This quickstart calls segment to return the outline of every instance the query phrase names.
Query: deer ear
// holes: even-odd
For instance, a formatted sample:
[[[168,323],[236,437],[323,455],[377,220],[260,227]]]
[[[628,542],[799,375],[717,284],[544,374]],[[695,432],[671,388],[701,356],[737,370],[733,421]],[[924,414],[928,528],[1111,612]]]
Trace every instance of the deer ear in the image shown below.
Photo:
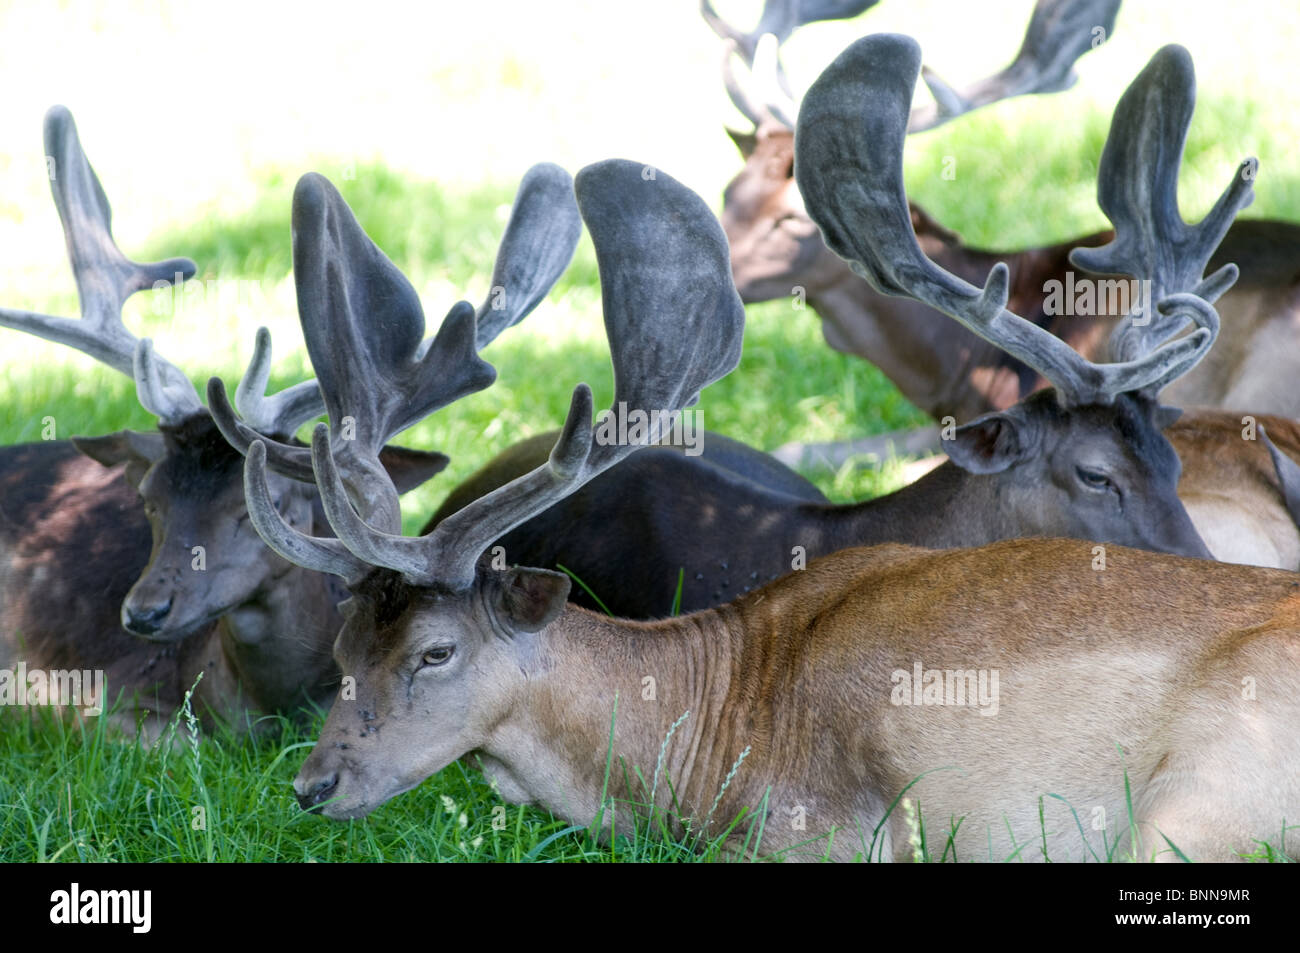
[[[1183,412],[1181,408],[1177,408],[1161,405],[1155,409],[1155,422],[1157,429],[1163,430],[1177,422],[1181,417]]]
[[[755,150],[757,143],[757,135],[753,132],[747,133],[724,126],[726,132],[738,149],[742,157],[747,160]]]
[[[498,618],[508,630],[524,632],[539,632],[552,622],[564,609],[570,589],[570,578],[565,574],[542,569],[515,568],[502,572],[497,605]]]
[[[160,461],[166,452],[162,434],[154,432],[123,431],[98,437],[73,437],[72,442],[78,451],[107,467],[111,467],[122,463],[137,462],[152,464]]]
[[[386,445],[379,451],[379,460],[400,495],[416,488],[443,470],[449,464],[449,458],[441,453],[417,450],[393,445]]]
[[[1030,455],[1030,438],[1024,423],[1008,412],[998,412],[983,416],[956,429],[953,439],[943,441],[942,447],[957,466],[973,474],[990,474],[1000,472]]]
[[[148,469],[165,456],[165,444],[161,433],[125,430],[98,437],[73,437],[72,442],[78,451],[106,467],[126,464],[126,478],[131,485],[138,487]]]

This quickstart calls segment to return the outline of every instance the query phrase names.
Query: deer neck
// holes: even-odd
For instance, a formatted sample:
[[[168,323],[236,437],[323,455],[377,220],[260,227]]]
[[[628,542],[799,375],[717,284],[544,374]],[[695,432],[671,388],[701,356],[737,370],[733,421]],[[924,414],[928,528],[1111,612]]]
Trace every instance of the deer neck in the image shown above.
[[[992,362],[997,350],[941,313],[911,299],[881,294],[845,265],[836,280],[810,294],[809,303],[822,320],[823,333],[829,345],[838,351],[863,357],[875,364],[909,401],[938,421],[949,415],[961,423],[996,408],[971,374],[974,369]]]
[[[628,811],[627,801],[643,807],[651,801],[667,811],[675,794],[679,807],[672,813],[702,821],[752,731],[751,700],[741,688],[753,683],[759,661],[738,651],[744,633],[731,606],[647,624],[619,621],[571,606],[540,635],[524,671],[524,687],[479,754],[486,773],[509,800],[541,804],[556,814],[587,824],[600,812],[603,791],[618,801],[617,812]],[[611,820],[606,809],[604,820],[607,830]]]
[[[930,548],[945,548],[978,546],[1001,538],[990,516],[995,510],[989,479],[974,476],[947,461],[910,485],[887,495],[859,503],[839,506],[808,506],[811,526],[816,527],[819,550],[807,552],[810,558],[849,548],[895,542]]]
[[[243,697],[255,708],[264,712],[290,710],[309,700],[324,701],[332,689],[334,669],[330,649],[342,621],[335,608],[340,597],[329,576],[294,566],[281,575],[253,599],[223,616],[216,627],[222,656]]]

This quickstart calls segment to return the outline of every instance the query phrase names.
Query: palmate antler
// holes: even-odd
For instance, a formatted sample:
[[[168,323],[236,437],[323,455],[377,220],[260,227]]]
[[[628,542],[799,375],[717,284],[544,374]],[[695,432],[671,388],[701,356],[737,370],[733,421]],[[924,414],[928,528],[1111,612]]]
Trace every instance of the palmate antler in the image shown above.
[[[642,442],[622,445],[601,440],[591,427],[592,397],[585,384],[576,387],[565,426],[547,464],[486,495],[438,525],[428,537],[408,538],[387,531],[361,516],[352,505],[338,461],[338,445],[323,424],[314,433],[312,453],[322,500],[337,540],[306,537],[281,520],[266,488],[265,457],[260,443],[254,444],[246,462],[245,483],[251,518],[268,545],[287,558],[312,568],[355,579],[379,565],[399,572],[415,583],[463,590],[473,582],[479,556],[493,540],[568,495],[634,451],[657,441],[663,416],[693,404],[702,388],[729,372],[739,360],[745,312],[730,280],[728,245],[717,221],[700,198],[662,172],[647,178],[640,164],[612,159],[583,169],[574,183],[579,207],[595,244],[601,278],[604,315],[615,369],[615,408],[642,410],[651,422]]]
[[[568,172],[546,163],[532,167],[522,180],[495,262],[490,293],[477,310],[464,300],[452,306],[434,338],[424,341],[425,321],[420,299],[408,280],[364,232],[338,191],[320,175],[304,176],[295,190],[293,209],[294,272],[302,328],[324,398],[339,466],[353,497],[369,521],[392,532],[401,531],[397,493],[379,460],[379,450],[395,435],[441,407],[491,384],[496,372],[476,354],[503,331],[525,319],[568,267],[582,229]],[[234,416],[220,379],[209,381],[209,402],[215,420],[229,442],[244,453],[263,435]],[[309,448],[264,440],[272,470],[305,481],[315,480]]]
[[[1068,89],[1077,81],[1072,66],[1081,56],[1111,37],[1121,0],[1037,0],[1021,46],[1011,64],[995,74],[979,81],[960,91],[955,90],[927,67],[922,69],[922,77],[936,102],[912,110],[908,125],[909,133],[928,130],[985,105],[1023,95],[1056,92]]]
[[[1158,51],[1120,99],[1115,110],[1098,171],[1098,204],[1115,227],[1116,237],[1104,247],[1073,249],[1069,260],[1077,267],[1099,274],[1125,274],[1150,282],[1149,293],[1113,330],[1109,342],[1112,360],[1129,361],[1139,359],[1185,327],[1190,309],[1208,318],[1209,305],[1236,282],[1237,266],[1228,263],[1206,278],[1205,268],[1238,213],[1253,200],[1253,181],[1258,164],[1252,157],[1243,160],[1225,191],[1201,222],[1190,227],[1183,220],[1177,204],[1177,179],[1195,101],[1195,76],[1190,54],[1181,46],[1167,45]],[[1147,389],[1154,397],[1172,378],[1154,381]]]
[[[801,26],[816,22],[856,17],[876,4],[879,0],[766,0],[757,26],[749,32],[741,31],[728,23],[717,13],[710,0],[700,0],[700,11],[703,18],[724,43],[722,66],[724,86],[738,111],[757,126],[767,119],[774,119],[792,128],[797,107],[782,63],[779,58],[779,47]],[[737,76],[733,65],[737,59],[756,81],[754,93]]]
[[[1056,92],[1070,88],[1076,80],[1072,65],[1083,55],[1111,36],[1121,0],[1037,0],[1021,45],[1011,65],[958,91],[927,66],[920,73],[936,102],[913,108],[907,126],[909,132],[926,131],[983,106],[1022,95]],[[852,18],[874,5],[875,0],[839,2],[832,0],[767,0],[757,28],[747,33],[730,26],[716,12],[708,0],[701,0],[701,14],[724,42],[723,80],[731,101],[756,127],[771,120],[793,129],[799,108],[779,58],[779,48],[798,27],[815,21]],[[736,70],[736,60],[750,75],[743,80]]]
[[[149,339],[139,339],[125,328],[121,315],[126,298],[139,291],[182,282],[196,274],[196,264],[184,257],[143,264],[128,260],[117,247],[111,233],[111,209],[103,189],[80,144],[73,117],[65,107],[53,106],[46,115],[44,129],[46,155],[54,161],[50,185],[63,227],[67,247],[78,290],[82,318],[74,319],[0,308],[0,324],[74,348],[135,379],[139,402],[165,425],[176,424],[203,409],[194,386],[185,373],[158,355]],[[289,433],[324,410],[314,382],[305,382],[276,395],[264,396],[269,366],[269,334],[262,329],[241,398],[257,428],[266,433]]]
[[[196,392],[187,375],[155,354],[148,339],[139,340],[125,328],[121,313],[125,300],[138,291],[180,282],[193,276],[197,269],[193,262],[185,257],[144,264],[128,260],[118,248],[111,234],[111,209],[103,189],[80,144],[74,120],[67,109],[56,105],[47,112],[44,125],[45,152],[53,161],[51,188],[63,227],[69,258],[77,285],[81,314],[80,320],[0,308],[0,324],[74,348],[135,379],[141,403],[164,422],[177,422],[202,408]]]
[[[1004,263],[995,265],[981,290],[936,266],[921,250],[914,234],[903,183],[902,154],[913,87],[920,67],[920,50],[914,40],[906,36],[882,34],[863,38],[847,48],[821,76],[805,96],[796,133],[795,176],[810,217],[820,226],[826,244],[882,293],[911,297],[953,317],[966,328],[1033,368],[1054,384],[1064,405],[1109,404],[1121,393],[1161,386],[1195,366],[1213,342],[1219,323],[1211,304],[1192,295],[1176,295],[1158,305],[1199,325],[1192,334],[1124,363],[1097,365],[1085,359],[1057,336],[1007,310],[1008,272]],[[1147,234],[1144,241],[1158,243],[1161,235]]]

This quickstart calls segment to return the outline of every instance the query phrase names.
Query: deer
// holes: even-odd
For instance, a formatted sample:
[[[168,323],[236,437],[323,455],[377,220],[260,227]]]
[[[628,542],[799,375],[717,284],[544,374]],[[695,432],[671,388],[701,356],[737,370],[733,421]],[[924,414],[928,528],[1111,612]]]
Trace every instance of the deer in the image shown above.
[[[13,490],[0,505],[6,526],[0,583],[5,596],[6,655],[37,665],[75,658],[80,668],[107,669],[110,684],[142,698],[115,720],[124,728],[143,718],[147,739],[155,736],[202,669],[196,697],[206,717],[245,726],[261,712],[295,711],[330,698],[337,676],[328,648],[342,591],[331,577],[305,571],[272,553],[248,524],[242,485],[242,457],[230,447],[184,373],[124,328],[121,305],[132,292],[193,276],[197,267],[185,258],[146,266],[126,260],[112,239],[110,208],[66,110],[56,106],[46,119],[46,150],[60,172],[52,182],[83,307],[80,321],[0,309],[0,323],[71,346],[135,378],[140,402],[159,419],[158,430],[28,445],[0,451],[0,479]],[[543,162],[525,174],[494,265],[491,295],[480,307],[480,348],[528,315],[566,268],[580,234],[567,171]],[[252,360],[235,393],[241,427],[284,440],[326,409],[317,381],[304,381],[272,396],[265,393],[271,366],[270,334],[259,329]],[[403,493],[445,468],[446,455],[383,444],[378,458]],[[301,482],[287,466],[273,481],[277,504],[295,523],[328,532],[313,484]],[[307,235],[294,234],[295,264],[306,268],[312,254]],[[433,338],[422,346],[429,352],[443,346]]]
[[[1023,362],[1056,385],[953,430],[946,463],[899,491],[858,504],[837,505],[774,488],[731,447],[719,461],[711,458],[711,433],[703,435],[701,456],[690,457],[674,447],[649,448],[496,541],[510,561],[571,572],[581,583],[572,595],[583,606],[641,619],[717,606],[839,549],[892,542],[932,548],[971,548],[1014,536],[1067,537],[1206,558],[1217,556],[1181,499],[1179,458],[1162,432],[1179,414],[1159,403],[1160,390],[1200,361],[1212,345],[1220,323],[1212,304],[1236,277],[1231,264],[1202,277],[1220,238],[1252,196],[1254,177],[1235,174],[1215,209],[1197,226],[1183,226],[1175,195],[1183,141],[1195,96],[1191,58],[1170,54],[1135,79],[1115,110],[1099,175],[1104,206],[1116,226],[1116,241],[1093,251],[1090,267],[1142,275],[1149,289],[1120,329],[1132,344],[1124,362],[1095,364],[1007,305],[990,320],[963,307],[961,295],[923,294],[878,269],[862,244],[873,235],[913,235],[901,168],[906,128],[894,129],[891,116],[872,116],[872,135],[843,140],[838,153],[824,145],[797,175],[810,212],[832,249],[883,293],[907,294]],[[544,461],[544,437],[505,450],[449,495],[425,526],[426,533],[473,501]],[[939,288],[969,286],[927,257],[919,241],[902,262]],[[833,186],[850,174],[857,189],[897,199],[890,207],[845,208]],[[1246,542],[1290,539],[1296,524],[1283,512],[1286,524],[1260,523]],[[1205,484],[1198,500],[1208,510],[1225,505],[1223,485]],[[837,93],[846,100],[878,95],[871,86],[847,85]],[[1220,520],[1227,529],[1214,545],[1230,548],[1244,527]],[[1261,440],[1255,466],[1274,469]],[[999,264],[989,280],[1003,281],[1009,272]],[[1189,322],[1196,330],[1177,339]]]
[[[313,432],[312,462],[334,538],[311,537],[282,519],[268,493],[265,443],[251,443],[244,470],[250,517],[269,545],[293,560],[342,578],[350,593],[334,652],[354,691],[336,700],[293,785],[300,807],[336,821],[364,817],[459,758],[478,763],[504,800],[535,804],[611,838],[637,820],[665,819],[672,837],[722,838],[730,855],[768,858],[905,860],[912,856],[908,820],[895,806],[906,793],[964,858],[1078,859],[1089,851],[1124,851],[1140,859],[1230,859],[1279,832],[1300,801],[1300,743],[1288,729],[1300,709],[1290,685],[1300,673],[1294,646],[1300,590],[1293,574],[1117,548],[1105,571],[1094,571],[1089,543],[1055,539],[1009,540],[976,549],[934,550],[895,545],[843,550],[717,608],[654,622],[611,618],[568,602],[569,577],[543,568],[492,565],[491,542],[647,448],[660,434],[654,422],[636,443],[602,440],[589,388],[579,383],[549,459],[415,538],[364,517],[370,500],[393,496],[377,467],[336,443],[323,423]],[[639,163],[609,159],[579,171],[574,191],[597,254],[604,317],[615,373],[615,408],[681,410],[738,361],[745,312],[730,282],[726,239],[704,202],[663,173],[643,180]],[[907,105],[920,51],[907,37],[875,36],[858,41],[832,65],[832,85],[874,75],[876,112]],[[337,325],[392,327],[396,316],[351,308],[342,294],[325,314],[304,313],[304,335],[326,340]],[[968,705],[903,683],[919,665],[977,673]],[[396,385],[368,356],[338,351],[327,358],[351,364],[359,394]],[[909,232],[872,239],[901,257],[897,277],[924,285]],[[317,181],[313,206],[350,230],[339,199]],[[1100,834],[1087,834],[1068,812],[1098,807],[1111,819]],[[727,833],[731,819],[764,810],[761,838]],[[369,277],[340,254],[347,288]],[[1237,689],[1241,671],[1259,679],[1250,700]],[[823,133],[833,116],[818,107],[807,120]],[[660,686],[651,702],[640,693],[647,675]],[[861,126],[862,112],[849,105],[842,122]],[[978,303],[1006,293],[994,280]]]
[[[766,104],[727,68],[723,77],[734,104],[756,125],[753,135],[727,130],[746,158],[746,166],[725,190],[722,217],[733,250],[733,277],[746,303],[786,297],[797,287],[821,319],[824,336],[834,349],[873,361],[913,404],[939,421],[964,422],[1010,405],[1047,382],[1027,366],[963,330],[951,328],[942,315],[917,302],[880,293],[827,248],[805,208],[794,179],[793,102],[771,78],[780,72],[775,41],[748,45],[764,55],[753,62],[751,87],[761,87],[775,103]],[[1278,221],[1238,220],[1231,227],[1209,264],[1239,263],[1240,278],[1218,306],[1230,331],[1196,371],[1172,384],[1166,401],[1192,408],[1165,431],[1184,464],[1180,493],[1198,530],[1218,558],[1300,571],[1300,536],[1286,508],[1283,489],[1267,448],[1254,439],[1256,422],[1264,423],[1290,457],[1300,457],[1290,390],[1278,384],[1288,379],[1290,327],[1298,304],[1295,262],[1300,254],[1300,226]],[[980,281],[999,260],[1009,267],[1012,309],[1047,328],[1093,360],[1113,359],[1111,340],[1120,316],[1104,306],[1092,314],[1066,316],[1049,306],[1050,289],[1065,287],[1072,277],[1070,250],[1100,246],[1114,237],[1110,229],[1067,242],[1010,252],[973,249],[914,203],[909,204],[912,225],[927,256],[966,281]],[[1118,5],[1039,0],[1013,65],[957,95],[926,69],[922,75],[938,102],[959,104],[943,111],[919,106],[910,114],[909,131],[918,132],[1008,95],[1066,88],[1070,64],[1089,49],[1096,25],[1109,37]],[[884,453],[904,442],[917,452],[943,452],[937,428],[925,432],[826,446],[787,445],[774,452],[784,463],[815,466],[827,459],[838,466],[856,452]],[[736,47],[734,32],[710,13],[705,17],[724,40],[730,62]],[[1239,480],[1228,488],[1221,481],[1229,471]],[[1079,285],[1108,285],[1085,277]]]
[[[734,103],[757,127],[752,140],[728,130],[741,144],[747,166],[725,189],[722,219],[733,250],[733,275],[745,303],[788,297],[802,287],[832,348],[871,359],[916,407],[938,419],[951,415],[958,423],[1009,405],[1046,382],[977,338],[955,333],[943,316],[909,302],[877,293],[826,247],[804,207],[793,178],[793,102],[761,103],[729,72],[723,76]],[[1230,334],[1200,371],[1179,382],[1168,398],[1178,404],[1230,408],[1244,406],[1287,417],[1300,415],[1300,407],[1286,388],[1260,383],[1287,379],[1283,369],[1248,359],[1252,338],[1276,335],[1294,309],[1295,260],[1300,249],[1300,227],[1285,222],[1241,220],[1230,230],[1210,267],[1237,261],[1242,277],[1220,305]],[[1092,47],[1095,26],[1109,37],[1119,3],[1088,0],[1038,0],[1020,50],[1010,67],[958,94],[927,70],[925,78],[938,103],[958,103],[959,108],[916,107],[908,129],[916,133],[1008,96],[1069,88],[1069,65]],[[1044,309],[1053,280],[1064,285],[1070,249],[1102,245],[1112,237],[1106,230],[1054,245],[1017,252],[971,249],[914,203],[908,207],[926,255],[968,280],[985,275],[999,260],[1008,266],[1017,313],[1027,313],[1093,359],[1106,359],[1109,332],[1122,314],[1099,308],[1096,315],[1053,315]],[[774,47],[765,59],[755,59],[753,83],[770,93],[781,91],[770,75],[780,67]],[[736,43],[713,13],[705,18],[722,34],[729,54]]]

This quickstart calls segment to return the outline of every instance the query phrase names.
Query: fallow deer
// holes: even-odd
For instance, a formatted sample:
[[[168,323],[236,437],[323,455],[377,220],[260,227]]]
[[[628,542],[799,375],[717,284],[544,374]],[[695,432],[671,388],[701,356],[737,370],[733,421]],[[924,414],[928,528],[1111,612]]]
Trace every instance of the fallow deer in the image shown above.
[[[584,585],[573,597],[587,606],[603,605],[616,615],[643,618],[714,606],[838,549],[890,541],[937,548],[978,546],[1012,536],[1065,536],[1189,555],[1211,556],[1176,495],[1180,464],[1160,430],[1175,414],[1157,404],[1158,390],[1203,357],[1219,327],[1211,302],[1232,281],[1232,266],[1201,277],[1217,242],[1251,194],[1252,179],[1236,175],[1216,210],[1197,226],[1182,226],[1173,192],[1195,91],[1189,58],[1170,53],[1139,75],[1116,107],[1102,167],[1104,205],[1118,227],[1117,241],[1093,252],[1095,268],[1123,266],[1144,277],[1154,297],[1137,300],[1123,332],[1136,343],[1127,363],[1094,365],[1047,331],[1007,310],[995,315],[970,309],[958,289],[970,287],[913,248],[902,258],[896,234],[912,234],[902,176],[903,127],[892,128],[893,115],[871,117],[871,133],[822,145],[812,160],[800,155],[799,185],[831,248],[883,292],[903,294],[902,280],[880,266],[926,277],[924,287],[905,292],[1057,382],[1055,390],[1039,391],[1005,411],[988,414],[953,431],[948,462],[900,491],[860,504],[837,506],[773,490],[730,449],[727,461],[710,459],[710,435],[704,435],[702,458],[654,448],[594,481],[498,541],[511,561],[571,571]],[[538,441],[507,451],[450,496],[430,520],[430,529],[480,495],[540,463]],[[836,186],[848,176],[862,194],[896,197],[896,205],[846,207]],[[1253,527],[1285,550],[1287,525]],[[867,80],[838,92],[845,101],[875,95]],[[1191,336],[1164,345],[1188,319],[1199,327]],[[889,257],[869,250],[876,235],[892,244]],[[998,264],[989,283],[1005,282],[1006,269]],[[1209,485],[1201,505],[1219,505]]]
[[[905,859],[913,853],[900,796],[914,797],[933,844],[948,834],[960,858],[1080,859],[1088,851],[1173,859],[1170,843],[1195,859],[1229,859],[1278,834],[1300,806],[1300,742],[1295,733],[1300,582],[1284,573],[1115,549],[1105,571],[1095,571],[1089,543],[1018,539],[979,549],[938,552],[899,546],[845,550],[720,608],[653,623],[614,620],[566,603],[569,578],[538,568],[493,569],[485,548],[639,448],[602,442],[592,428],[590,391],[579,385],[550,460],[443,521],[428,537],[408,538],[371,524],[354,508],[358,471],[376,494],[392,494],[374,468],[335,459],[338,446],[321,424],[313,438],[313,463],[336,539],[310,538],[281,520],[266,489],[265,446],[252,444],[245,469],[250,516],[269,544],[290,558],[344,578],[351,593],[335,653],[355,692],[335,702],[315,747],[293,782],[301,806],[334,819],[362,817],[461,757],[476,760],[505,799],[539,804],[571,822],[627,832],[629,816],[666,818],[671,834],[718,835],[743,811],[766,808],[761,839],[731,838],[730,849],[786,857]],[[596,246],[619,408],[678,409],[737,362],[744,311],[729,282],[726,241],[705,205],[662,173],[646,181],[638,164],[610,161],[586,168],[575,178],[580,207]],[[860,40],[831,67],[830,84],[858,79],[864,60],[883,81],[871,103],[878,114],[906,108],[920,55],[909,39],[885,36]],[[910,262],[915,244],[905,227],[881,242]],[[972,674],[970,695],[944,694],[944,674]],[[1086,834],[1070,811],[1106,818],[1101,833]],[[317,188],[321,216],[343,215],[333,194]],[[939,672],[940,684],[901,685],[919,668]],[[1239,688],[1243,673],[1257,680],[1249,698]],[[359,310],[338,317],[359,324],[369,317]],[[842,121],[863,121],[854,101]],[[824,129],[832,117],[816,108],[813,119]]]
[[[5,483],[20,489],[1,502],[7,521],[3,573],[6,654],[36,666],[76,657],[82,668],[106,668],[111,688],[139,692],[152,728],[174,708],[200,668],[207,672],[197,695],[204,708],[237,722],[249,711],[289,710],[328,697],[337,676],[327,649],[338,619],[334,606],[342,593],[329,577],[305,571],[270,552],[246,521],[239,456],[223,438],[185,374],[127,331],[121,319],[122,302],[133,292],[196,271],[187,259],[142,266],[126,260],[112,240],[107,199],[79,144],[70,114],[56,107],[46,120],[46,152],[56,158],[58,174],[52,181],[82,302],[81,321],[0,309],[0,323],[72,346],[135,377],[140,402],[159,418],[159,430],[74,439],[75,447],[108,469],[93,474],[66,443],[0,450]],[[540,164],[524,178],[499,252],[490,295],[480,309],[480,347],[526,316],[564,270],[576,246],[580,225],[567,172]],[[264,396],[270,368],[270,335],[262,328],[248,369],[235,395],[246,428],[283,440],[325,408],[316,381],[307,381],[271,397]],[[294,522],[328,532],[314,487],[287,472],[273,478],[277,503]],[[444,455],[385,446],[379,458],[401,492],[417,485],[446,466]],[[311,265],[310,235],[294,235],[295,265]],[[124,473],[145,504],[131,507],[118,478]],[[158,644],[151,646],[122,632],[123,627]]]
[[[880,293],[826,247],[794,183],[793,105],[770,79],[780,66],[769,41],[766,60],[755,64],[754,77],[779,100],[766,106],[730,71],[723,73],[732,102],[756,124],[753,136],[729,132],[746,155],[746,167],[726,188],[722,218],[733,249],[733,276],[744,301],[753,302],[789,296],[797,287],[820,318],[830,346],[871,360],[916,405],[936,418],[961,422],[1009,405],[1047,382],[1019,361],[947,321],[925,304]],[[1227,331],[1199,368],[1170,386],[1166,401],[1193,408],[1165,432],[1184,464],[1179,492],[1196,526],[1218,559],[1300,570],[1300,534],[1288,513],[1277,473],[1269,467],[1269,453],[1253,439],[1255,421],[1264,421],[1289,456],[1300,459],[1300,440],[1288,418],[1300,412],[1290,381],[1297,349],[1288,344],[1300,299],[1296,262],[1300,260],[1300,228],[1284,221],[1235,221],[1209,263],[1212,270],[1229,261],[1239,264],[1240,278],[1218,304]],[[1100,295],[1093,315],[1048,314],[1048,289],[1069,282],[1071,248],[1103,245],[1114,233],[1100,232],[1060,244],[1014,252],[995,252],[971,248],[914,204],[910,205],[912,225],[927,256],[964,280],[980,283],[998,261],[1009,268],[1011,308],[1047,328],[1095,361],[1112,357],[1110,336],[1117,319],[1110,296]],[[1068,0],[1039,0],[1016,60],[1005,70],[955,97],[923,70],[937,102],[964,103],[967,108],[945,110],[948,117],[1008,95],[1065,88],[1069,64],[1089,49],[1096,25],[1109,37],[1118,4]],[[851,447],[789,445],[779,455],[788,462],[846,458]],[[911,115],[909,131],[933,128],[935,113],[918,106]],[[705,16],[733,50],[734,38],[715,16]],[[936,431],[918,444],[942,451]],[[867,450],[887,453],[889,440],[873,440]],[[1227,488],[1220,481],[1230,469],[1241,481]],[[1081,276],[1080,286],[1114,284]]]

